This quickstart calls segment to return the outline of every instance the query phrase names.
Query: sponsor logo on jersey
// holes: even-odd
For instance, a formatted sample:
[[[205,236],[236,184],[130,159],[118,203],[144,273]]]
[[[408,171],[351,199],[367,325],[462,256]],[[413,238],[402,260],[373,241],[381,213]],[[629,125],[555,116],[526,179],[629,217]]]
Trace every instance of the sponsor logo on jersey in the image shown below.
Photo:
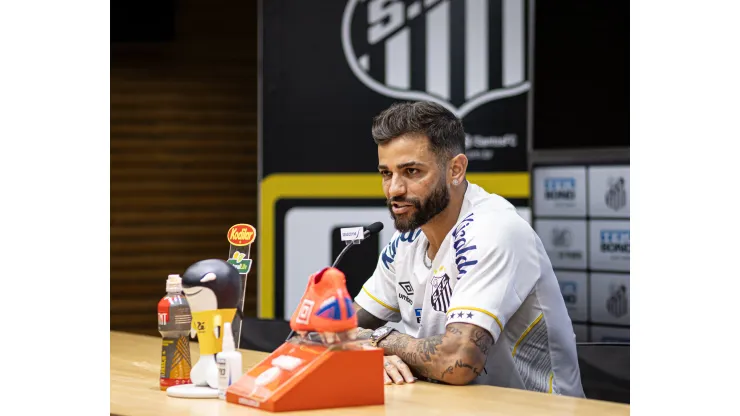
[[[456,227],[453,232],[453,247],[455,251],[455,262],[457,266],[458,274],[457,278],[458,280],[466,273],[468,268],[478,263],[472,256],[477,248],[477,245],[470,245],[465,237],[466,235],[465,229],[474,222],[474,213],[469,213]]]
[[[604,253],[623,253],[630,254],[630,230],[600,230],[600,250]]]
[[[629,304],[626,292],[626,286],[622,284],[620,285],[610,285],[610,295],[607,299],[606,308],[609,313],[616,318],[620,318],[626,315],[629,309]]]
[[[387,245],[382,254],[381,259],[385,268],[390,270],[390,265],[394,262],[397,251],[398,245],[402,242],[407,243],[411,243],[421,234],[421,229],[402,233],[394,239]]]
[[[452,294],[452,290],[449,276],[446,274],[444,266],[440,266],[440,268],[435,271],[430,283],[432,289],[431,298],[431,303],[434,310],[440,312],[446,313],[449,307]]]
[[[626,197],[625,180],[622,176],[616,179],[612,178],[610,179],[607,191],[605,195],[605,202],[608,207],[615,211],[617,211],[626,206]]]
[[[421,318],[422,308],[416,308],[414,309],[417,322],[418,323],[422,322],[421,321]]]
[[[571,177],[572,178],[545,178],[545,199],[558,201],[561,200],[574,200],[576,195],[575,189],[576,187],[576,179]]]

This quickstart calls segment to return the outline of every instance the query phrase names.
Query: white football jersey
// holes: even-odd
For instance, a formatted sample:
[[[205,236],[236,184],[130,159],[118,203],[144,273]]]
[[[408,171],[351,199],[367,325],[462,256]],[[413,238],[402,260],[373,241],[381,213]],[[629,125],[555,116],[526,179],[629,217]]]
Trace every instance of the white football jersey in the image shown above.
[[[444,239],[434,260],[430,262],[426,255],[427,239],[421,230],[395,234],[380,256],[376,269],[355,299],[358,304],[376,317],[391,322],[402,322],[405,333],[420,339],[444,333],[446,324],[457,322],[471,323],[488,330],[494,338],[494,344],[489,351],[485,370],[473,383],[484,384],[580,397],[584,396],[581,384],[576,349],[574,330],[549,259],[537,234],[517,212],[513,205],[498,195],[490,194],[475,184],[468,183],[460,215],[456,224]]]

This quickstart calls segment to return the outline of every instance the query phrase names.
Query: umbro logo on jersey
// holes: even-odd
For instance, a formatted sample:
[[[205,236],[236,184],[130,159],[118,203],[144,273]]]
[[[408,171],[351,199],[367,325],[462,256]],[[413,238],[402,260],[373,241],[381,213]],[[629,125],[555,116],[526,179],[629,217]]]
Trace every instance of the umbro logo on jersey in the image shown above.
[[[620,318],[626,315],[629,309],[629,304],[626,292],[626,285],[620,285],[616,286],[612,285],[610,287],[611,296],[607,299],[606,308],[609,313],[616,318]]]
[[[404,291],[408,296],[413,296],[414,294],[413,286],[412,285],[409,281],[404,281],[406,282],[399,282],[399,284]]]
[[[605,202],[608,207],[615,211],[617,211],[626,206],[626,198],[625,179],[622,177],[616,179],[611,179],[609,185],[608,189],[605,195]]]
[[[413,300],[409,297],[414,295],[414,292],[413,287],[409,281],[404,281],[406,282],[399,282],[399,286],[402,288],[405,293],[405,294],[402,293],[398,293],[398,297],[406,302],[411,305],[413,304]]]

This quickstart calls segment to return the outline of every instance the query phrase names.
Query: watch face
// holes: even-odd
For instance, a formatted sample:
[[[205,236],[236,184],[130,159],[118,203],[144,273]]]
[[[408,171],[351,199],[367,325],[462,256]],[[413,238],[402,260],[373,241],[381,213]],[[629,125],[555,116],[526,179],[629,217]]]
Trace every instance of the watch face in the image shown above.
[[[373,339],[376,340],[386,335],[392,328],[388,327],[381,327],[374,332],[372,336]]]

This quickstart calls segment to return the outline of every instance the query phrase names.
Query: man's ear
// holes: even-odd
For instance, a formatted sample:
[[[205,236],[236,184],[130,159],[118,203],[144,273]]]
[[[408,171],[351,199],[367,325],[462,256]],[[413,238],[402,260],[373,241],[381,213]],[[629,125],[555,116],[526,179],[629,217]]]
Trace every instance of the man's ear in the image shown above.
[[[458,154],[449,161],[448,166],[448,175],[450,183],[456,180],[458,184],[463,183],[468,165],[468,161],[467,157],[463,154]]]

